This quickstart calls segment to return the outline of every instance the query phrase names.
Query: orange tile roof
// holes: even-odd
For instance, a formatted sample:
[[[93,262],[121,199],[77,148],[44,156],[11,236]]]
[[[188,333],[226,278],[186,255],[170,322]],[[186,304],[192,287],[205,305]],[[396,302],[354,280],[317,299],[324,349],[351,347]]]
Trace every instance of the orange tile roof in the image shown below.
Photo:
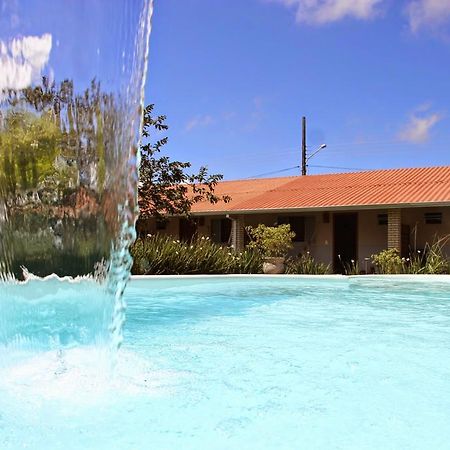
[[[229,181],[220,182],[215,189],[216,195],[231,195],[232,201],[227,204],[222,202],[212,205],[207,202],[199,202],[192,208],[193,213],[222,213],[245,212],[291,209],[303,210],[318,208],[343,208],[406,205],[422,205],[442,203],[450,204],[450,166],[437,167],[379,170],[359,172],[275,178]]]

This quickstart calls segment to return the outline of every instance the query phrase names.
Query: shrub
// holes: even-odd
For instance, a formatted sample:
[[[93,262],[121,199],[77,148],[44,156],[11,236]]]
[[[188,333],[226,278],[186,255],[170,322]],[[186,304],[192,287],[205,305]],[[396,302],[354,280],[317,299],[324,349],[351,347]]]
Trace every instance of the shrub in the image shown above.
[[[181,242],[168,236],[155,235],[136,240],[131,249],[131,253],[134,260],[132,270],[132,274],[148,275],[187,274],[221,274],[244,273],[261,273],[262,257],[254,251],[247,250],[238,254],[213,242],[207,237],[196,237],[190,242]]]
[[[393,248],[391,249],[387,249],[380,252],[371,256],[372,263],[374,264],[376,272],[382,274],[395,274],[402,273],[402,260],[397,249]]]
[[[384,274],[446,274],[450,273],[450,262],[445,255],[443,250],[450,238],[450,236],[446,236],[441,238],[435,238],[431,244],[427,243],[423,251],[418,250],[411,253],[408,258],[400,258],[398,250],[394,249],[384,250],[378,254],[372,255],[372,261],[375,266],[377,273]]]
[[[450,238],[450,236],[446,236],[437,240],[437,237],[431,245],[426,244],[424,252],[425,256],[424,269],[424,273],[431,274],[446,274],[450,273],[450,262],[444,254],[443,248],[446,245]]]
[[[330,273],[330,266],[323,263],[316,262],[309,252],[307,252],[294,258],[289,258],[286,262],[286,269],[285,273],[290,274],[300,274],[321,275]]]
[[[231,269],[228,273],[245,274],[253,274],[262,273],[262,263],[263,263],[261,255],[257,252],[251,249],[247,249],[240,253],[232,255],[234,259]]]
[[[249,244],[247,248],[255,250],[265,257],[281,257],[286,255],[289,250],[293,247],[292,241],[296,234],[290,230],[290,224],[285,224],[275,227],[271,227],[261,224],[254,228],[250,226],[246,228],[246,229],[252,240]]]
[[[443,248],[449,240],[450,236],[446,236],[441,238],[435,238],[431,245],[426,242],[423,252],[419,251],[419,250],[411,254],[406,260],[402,259],[403,263],[403,272],[411,274],[446,274],[450,273],[450,262],[444,254]]]
[[[359,262],[352,259],[350,262],[343,261],[340,256],[339,254],[338,257],[340,261],[344,271],[344,274],[349,276],[350,275],[358,275],[361,273],[359,265]]]

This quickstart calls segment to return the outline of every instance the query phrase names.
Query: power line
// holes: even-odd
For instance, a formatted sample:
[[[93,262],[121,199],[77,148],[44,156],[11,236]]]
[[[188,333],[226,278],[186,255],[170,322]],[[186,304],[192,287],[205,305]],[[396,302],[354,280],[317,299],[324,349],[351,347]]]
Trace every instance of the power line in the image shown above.
[[[351,142],[334,142],[336,143],[331,142],[329,145],[334,147],[347,146],[356,146],[377,145],[389,145],[404,144],[411,145],[410,143],[400,140],[392,140],[388,141],[363,141],[359,142],[355,141]]]
[[[299,164],[295,166],[283,169],[278,170],[276,171],[268,172],[252,176],[251,176],[244,179],[249,179],[263,177],[263,176],[275,174],[284,172],[300,168]]]
[[[315,165],[309,165],[309,167],[322,168],[332,169],[347,170],[356,170],[361,171],[368,170],[370,169],[358,168],[353,167],[353,168],[337,166],[333,166]]]
[[[243,179],[252,179],[262,177],[264,177],[268,175],[273,175],[277,174],[300,168],[300,167],[301,166],[298,165],[278,170],[269,172],[262,173],[257,175],[250,176]],[[368,170],[370,169],[364,168],[348,167],[334,166],[314,165],[310,165],[307,167],[322,168],[330,169],[345,170],[352,170],[363,171]]]
[[[393,149],[371,149],[371,143],[354,144],[348,143],[350,144],[328,144],[328,148],[324,155],[361,155],[382,154],[391,153]],[[218,162],[237,160],[255,161],[272,158],[276,153],[277,157],[284,156],[294,155],[298,154],[298,150],[284,151],[289,149],[287,148],[279,152],[271,151],[259,153],[251,153],[247,154],[243,153],[230,153],[210,159],[208,163],[211,164]],[[423,150],[410,145],[412,144],[399,142],[386,142],[377,144],[380,145],[396,144],[398,146],[395,150],[395,153],[414,152],[419,152]],[[450,142],[448,145],[437,146],[433,146],[433,153],[439,153],[448,152],[450,146]],[[337,146],[341,147],[345,145],[357,145],[363,148],[355,149],[341,150],[332,148]]]

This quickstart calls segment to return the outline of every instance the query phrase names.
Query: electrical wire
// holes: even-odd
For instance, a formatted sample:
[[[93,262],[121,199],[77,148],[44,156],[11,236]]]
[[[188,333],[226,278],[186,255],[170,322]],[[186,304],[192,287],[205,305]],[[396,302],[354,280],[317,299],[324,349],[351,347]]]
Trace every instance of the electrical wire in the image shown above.
[[[257,178],[264,177],[268,175],[272,175],[289,171],[291,170],[300,168],[299,164],[298,166],[294,166],[287,168],[282,169],[275,171],[267,172],[244,178],[247,179],[252,179]],[[319,168],[333,169],[340,170],[354,170],[361,171],[368,170],[370,169],[364,168],[349,167],[335,166],[313,165],[308,165],[308,167]]]
[[[277,174],[279,173],[286,172],[291,170],[300,168],[300,167],[298,164],[297,166],[289,167],[290,168],[281,169],[276,171],[268,172],[252,176],[244,178],[246,179],[250,179],[262,177],[269,175]]]
[[[347,167],[335,166],[314,165],[308,165],[308,167],[321,168],[333,169],[344,170],[355,170],[359,171],[370,170],[366,168],[357,168],[353,167],[351,168]]]
[[[208,163],[213,164],[217,162],[221,162],[230,160],[247,161],[257,161],[266,160],[275,156],[279,157],[282,156],[296,155],[300,153],[300,149],[294,148],[290,151],[271,151],[259,153],[251,153],[247,154],[243,153],[228,153],[216,158],[212,158]],[[352,144],[360,147],[357,149],[334,149],[333,147],[337,146],[341,147],[345,145],[353,145],[350,143],[348,144],[327,144],[328,149],[323,152],[323,155],[359,155],[388,154],[393,152],[392,148],[371,149],[369,143],[357,144]],[[397,148],[395,149],[395,153],[414,152],[419,152],[423,149],[412,147],[409,143],[395,142],[391,142],[391,144],[397,144]],[[433,146],[433,153],[438,153],[449,152],[450,144],[447,146],[443,145],[441,148]],[[390,143],[386,142],[384,143],[378,143],[378,145],[386,145]],[[288,150],[287,148],[282,150]]]

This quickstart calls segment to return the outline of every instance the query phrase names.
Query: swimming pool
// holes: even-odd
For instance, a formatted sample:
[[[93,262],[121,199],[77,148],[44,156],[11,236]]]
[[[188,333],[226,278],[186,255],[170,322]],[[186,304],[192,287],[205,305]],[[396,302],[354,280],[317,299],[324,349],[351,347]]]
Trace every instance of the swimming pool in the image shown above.
[[[0,448],[4,450],[26,448],[35,450],[48,449],[188,450],[218,449],[448,449],[450,439],[450,283],[447,278],[361,277],[244,277],[201,277],[133,279],[125,293],[128,306],[125,336],[114,378],[110,378],[95,346],[73,346],[60,354],[42,349],[33,359],[0,373]]]

